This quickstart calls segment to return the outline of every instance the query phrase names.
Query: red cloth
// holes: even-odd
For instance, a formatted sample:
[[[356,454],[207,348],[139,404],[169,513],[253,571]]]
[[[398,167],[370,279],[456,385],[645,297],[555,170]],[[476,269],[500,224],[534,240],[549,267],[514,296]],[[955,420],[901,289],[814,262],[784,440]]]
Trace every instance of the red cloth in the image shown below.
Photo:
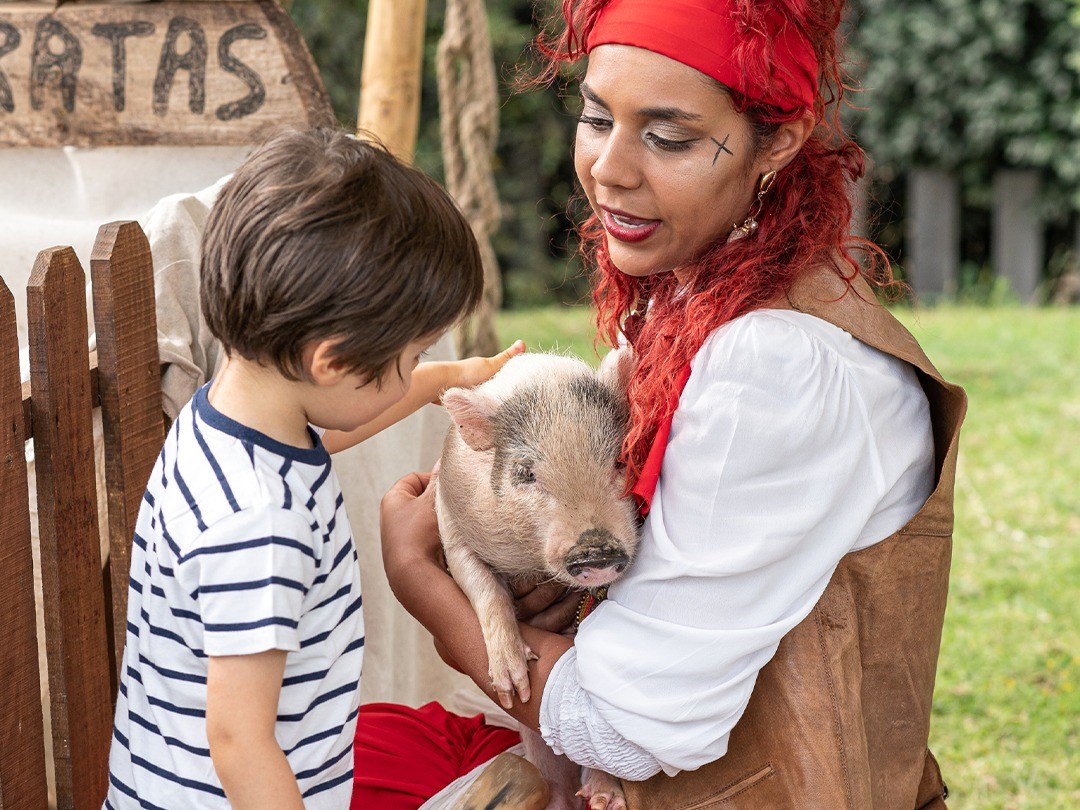
[[[416,709],[403,705],[371,702],[360,707],[355,743],[354,787],[350,810],[414,810],[453,781],[519,742],[521,737],[517,731],[486,725],[482,715],[466,718],[450,712],[434,701]]]
[[[644,518],[650,510],[651,503],[659,478],[672,424],[673,413],[658,429],[640,474],[631,491],[637,501],[639,513]],[[690,376],[691,369],[689,364],[684,367],[676,381],[676,389],[672,393],[673,398],[678,401]]]
[[[762,101],[785,111],[803,108],[813,110],[818,93],[818,62],[813,46],[796,26],[788,24],[774,11],[768,11],[765,25],[774,37],[768,61],[772,63],[768,87],[757,86],[760,79],[750,75],[738,62],[744,45],[751,40],[756,48],[763,44],[763,37],[750,37],[740,27],[737,0],[611,0],[601,11],[586,44],[587,52],[602,44],[625,44],[652,51],[689,66],[754,100]]]

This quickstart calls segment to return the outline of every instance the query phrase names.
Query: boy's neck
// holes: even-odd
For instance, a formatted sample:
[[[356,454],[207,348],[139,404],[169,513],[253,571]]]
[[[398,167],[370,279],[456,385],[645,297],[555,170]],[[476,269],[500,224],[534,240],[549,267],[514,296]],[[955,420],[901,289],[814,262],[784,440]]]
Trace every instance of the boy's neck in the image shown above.
[[[275,369],[233,355],[225,360],[224,366],[216,376],[208,392],[208,398],[212,406],[227,417],[286,445],[308,449],[313,446],[308,431],[308,420],[298,388],[305,383],[286,379]]]

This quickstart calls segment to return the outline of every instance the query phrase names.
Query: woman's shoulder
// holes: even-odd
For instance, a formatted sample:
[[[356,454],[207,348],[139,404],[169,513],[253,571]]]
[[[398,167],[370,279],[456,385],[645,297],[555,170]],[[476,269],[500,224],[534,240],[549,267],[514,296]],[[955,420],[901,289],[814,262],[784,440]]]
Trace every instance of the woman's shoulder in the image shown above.
[[[716,329],[706,340],[695,359],[738,351],[762,358],[777,355],[791,359],[793,351],[796,356],[824,352],[834,354],[841,358],[864,360],[868,358],[885,359],[891,356],[864,343],[840,327],[815,315],[791,309],[758,309],[745,314]]]
[[[764,353],[768,353],[777,348],[788,348],[805,344],[807,348],[815,344],[839,350],[849,347],[855,338],[837,326],[814,315],[790,309],[757,309],[740,316],[715,330],[703,344],[702,351],[714,350],[718,347],[736,345]]]
[[[872,398],[881,393],[911,386],[919,388],[916,375],[909,364],[864,343],[836,325],[811,314],[787,309],[759,309],[746,314],[719,328],[709,336],[691,363],[692,372],[703,384],[710,378],[736,378],[766,386],[785,389],[791,397],[801,392],[806,396],[813,396],[843,379]]]
[[[723,373],[734,371],[744,374],[769,375],[781,371],[791,372],[796,371],[805,372],[823,365],[833,365],[837,358],[850,351],[849,341],[855,341],[848,333],[819,318],[792,310],[760,309],[743,315],[716,329],[705,341],[691,363],[692,372]]]

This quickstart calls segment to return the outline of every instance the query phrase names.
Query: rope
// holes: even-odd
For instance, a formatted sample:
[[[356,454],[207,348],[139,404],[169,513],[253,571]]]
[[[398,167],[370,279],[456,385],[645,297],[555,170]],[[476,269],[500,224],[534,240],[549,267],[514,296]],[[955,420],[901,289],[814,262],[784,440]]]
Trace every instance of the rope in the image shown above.
[[[495,353],[500,349],[493,319],[501,303],[500,273],[491,239],[500,222],[500,206],[492,166],[498,131],[498,96],[493,54],[483,0],[448,0],[444,33],[437,47],[436,62],[439,96],[441,138],[447,188],[457,201],[469,222],[478,241],[484,270],[484,296],[478,311],[460,329],[457,342],[460,356]]]

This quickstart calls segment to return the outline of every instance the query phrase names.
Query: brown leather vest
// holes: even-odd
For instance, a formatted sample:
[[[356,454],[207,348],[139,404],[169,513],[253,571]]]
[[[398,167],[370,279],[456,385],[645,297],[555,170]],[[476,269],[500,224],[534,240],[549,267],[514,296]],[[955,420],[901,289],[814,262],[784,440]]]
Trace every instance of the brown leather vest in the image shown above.
[[[927,747],[931,705],[947,592],[953,529],[953,493],[959,429],[966,409],[964,390],[943,380],[908,331],[875,298],[867,283],[858,278],[851,291],[831,270],[821,270],[800,281],[783,304],[833,323],[867,344],[910,363],[917,369],[930,406],[936,450],[937,486],[923,508],[898,532],[875,546],[844,556],[813,612],[783,639],[772,661],[761,670],[746,711],[731,734],[728,754],[707,766],[671,777],[661,774],[644,782],[624,784],[630,810],[787,810],[904,810],[945,808],[945,791],[937,765]]]

